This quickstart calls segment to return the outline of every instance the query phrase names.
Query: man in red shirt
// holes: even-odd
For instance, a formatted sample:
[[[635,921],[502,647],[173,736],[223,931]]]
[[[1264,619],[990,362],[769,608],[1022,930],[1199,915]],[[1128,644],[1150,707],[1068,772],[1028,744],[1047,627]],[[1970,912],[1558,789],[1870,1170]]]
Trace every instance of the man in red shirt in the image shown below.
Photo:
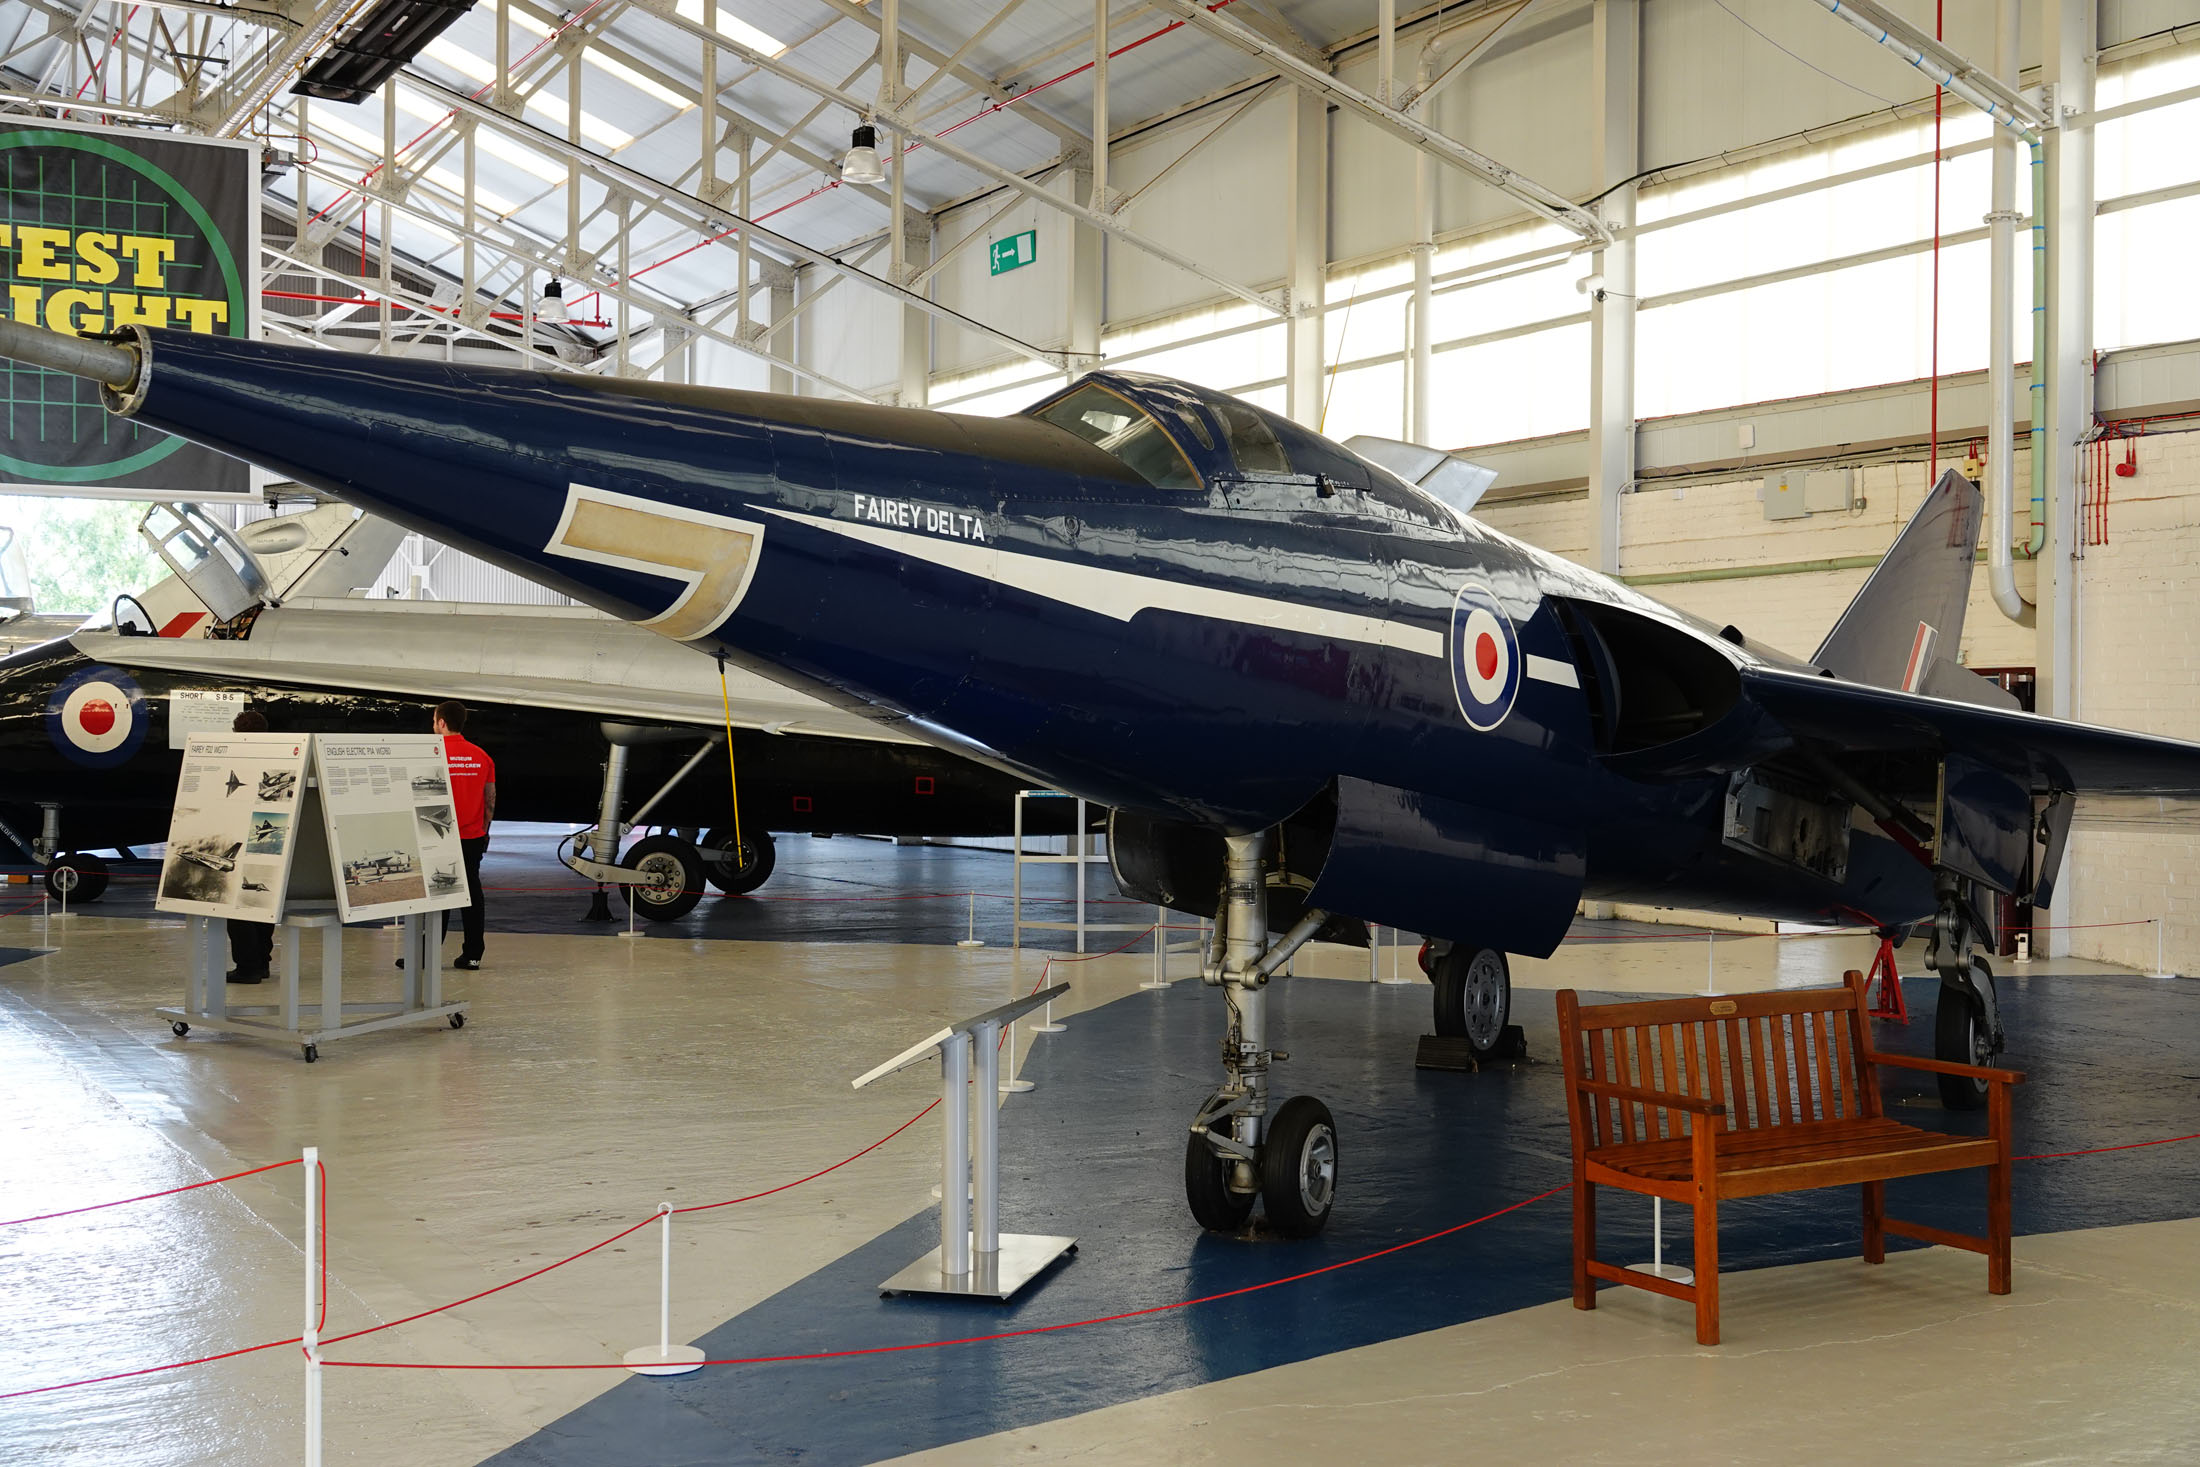
[[[480,877],[481,860],[489,844],[489,829],[496,803],[495,764],[488,754],[462,735],[469,712],[463,703],[455,700],[440,703],[434,711],[434,731],[444,737],[451,780],[451,791],[471,900],[464,913],[462,950],[453,967],[470,971],[478,968],[484,949],[485,903]],[[451,913],[445,909],[443,927],[447,936]]]

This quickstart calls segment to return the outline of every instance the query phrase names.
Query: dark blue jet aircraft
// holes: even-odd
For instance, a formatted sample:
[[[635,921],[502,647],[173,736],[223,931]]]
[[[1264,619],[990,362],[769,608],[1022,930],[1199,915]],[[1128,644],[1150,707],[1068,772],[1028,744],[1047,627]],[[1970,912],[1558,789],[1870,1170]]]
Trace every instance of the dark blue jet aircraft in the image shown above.
[[[1221,1086],[1196,1114],[1186,1153],[1186,1192],[1202,1225],[1234,1231],[1259,1199],[1279,1231],[1318,1230],[1335,1199],[1338,1147],[1330,1112],[1315,1098],[1271,1099],[1263,985],[1301,943],[1379,923],[1438,936],[1436,1022],[1485,1053],[1500,1044],[1510,1005],[1506,953],[1552,953],[1583,897],[1781,917],[1930,925],[1943,1060],[1989,1063],[2003,1043],[1990,972],[1973,947],[1990,936],[1989,892],[2048,902],[2077,797],[2105,793],[2200,794],[2200,746],[2033,717],[1932,648],[1957,646],[1978,529],[1978,491],[1953,474],[1942,481],[1811,662],[1784,656],[1486,528],[1452,503],[1303,428],[1232,398],[1171,380],[1100,371],[1020,415],[999,419],[651,383],[352,356],[139,328],[111,341],[77,340],[0,322],[0,354],[97,381],[111,410],[290,476],[628,618],[1037,781],[1114,807],[1110,853],[1125,891],[1220,920],[1206,972],[1229,1009]],[[1984,1085],[1954,1065],[1939,1078],[1951,1104],[1976,1104]]]

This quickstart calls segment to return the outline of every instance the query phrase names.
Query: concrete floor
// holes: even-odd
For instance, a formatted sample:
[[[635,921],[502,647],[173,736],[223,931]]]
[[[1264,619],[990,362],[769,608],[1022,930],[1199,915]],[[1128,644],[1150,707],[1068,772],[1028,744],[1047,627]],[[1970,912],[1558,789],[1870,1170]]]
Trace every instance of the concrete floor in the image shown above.
[[[674,1204],[716,1201],[790,1181],[872,1143],[915,1115],[932,1087],[922,1073],[856,1093],[847,1079],[941,1023],[1031,987],[1043,957],[925,943],[755,942],[493,933],[490,966],[451,985],[474,1004],[466,1030],[400,1032],[331,1044],[311,1068],[289,1047],[225,1037],[172,1038],[150,1011],[180,995],[181,927],[156,918],[0,916],[0,948],[32,951],[0,968],[0,1213],[20,1217],[202,1180],[322,1148],[330,1183],[329,1334],[365,1328],[504,1282]],[[1544,1304],[937,1447],[923,1461],[1199,1462],[1255,1452],[1274,1462],[1423,1462],[1511,1448],[1535,1460],[1683,1460],[2189,1461],[2200,1455],[2200,1418],[2187,1367],[2200,1337],[2200,1222],[2160,1221],[2019,1239],[2017,1294],[1990,1300],[1970,1256],[1916,1249],[1871,1272],[1845,1259],[1729,1275],[1727,1348],[1697,1351],[1675,1305],[1631,1292],[1590,1315]],[[295,1167],[134,1206],[0,1229],[0,1391],[15,1391],[285,1338],[299,1331],[301,1175]],[[269,1464],[301,1460],[302,1370],[295,1348],[0,1403],[0,1463]],[[734,1319],[930,1210],[937,1126],[930,1119],[840,1172],[768,1198],[675,1224],[676,1340]],[[647,1229],[542,1279],[331,1351],[349,1359],[460,1364],[605,1361],[656,1336],[656,1233]],[[618,1372],[329,1370],[327,1461],[467,1465],[515,1446],[628,1378]],[[1515,971],[1519,987],[1654,991],[1725,990],[1828,981],[1869,960],[1868,942],[1739,939],[1581,943]],[[1066,1017],[1135,996],[1152,960],[1132,954],[1076,965]],[[363,987],[390,973],[391,933],[354,933],[346,983]],[[1338,949],[1302,960],[1300,974],[1365,982],[1367,955]],[[660,1461],[637,1439],[617,1461]],[[2116,970],[2059,962],[2058,975]]]

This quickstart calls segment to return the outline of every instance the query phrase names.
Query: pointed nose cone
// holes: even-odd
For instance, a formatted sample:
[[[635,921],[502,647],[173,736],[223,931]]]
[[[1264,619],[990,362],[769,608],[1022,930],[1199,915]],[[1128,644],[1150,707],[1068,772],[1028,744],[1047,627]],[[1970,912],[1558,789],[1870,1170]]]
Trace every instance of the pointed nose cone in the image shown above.
[[[148,366],[128,393],[111,395],[116,410],[345,500],[568,594],[682,639],[701,636],[733,600],[737,582],[753,565],[754,508],[811,475],[784,459],[767,420],[702,405],[688,390],[627,381],[366,356],[173,332],[146,333]]]

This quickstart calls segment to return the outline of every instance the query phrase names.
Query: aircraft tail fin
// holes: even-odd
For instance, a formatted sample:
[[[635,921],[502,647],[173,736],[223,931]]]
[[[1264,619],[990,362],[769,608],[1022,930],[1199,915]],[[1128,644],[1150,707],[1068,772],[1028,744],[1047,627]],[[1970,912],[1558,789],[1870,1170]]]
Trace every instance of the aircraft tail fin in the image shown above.
[[[1973,574],[1984,497],[1978,487],[1953,469],[1945,472],[1813,656],[1814,664],[1852,682],[1980,704],[2015,706],[2005,692],[1961,667],[1957,662]]]

